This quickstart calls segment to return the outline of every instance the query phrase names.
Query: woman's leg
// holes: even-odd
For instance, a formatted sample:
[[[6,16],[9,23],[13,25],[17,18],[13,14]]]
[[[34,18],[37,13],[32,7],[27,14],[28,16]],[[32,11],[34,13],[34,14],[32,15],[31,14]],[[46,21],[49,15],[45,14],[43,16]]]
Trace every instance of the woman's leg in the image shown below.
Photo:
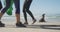
[[[6,0],[6,7],[1,11],[0,16],[0,26],[4,26],[4,25],[1,21],[1,19],[3,15],[7,10],[10,6],[10,0]]]
[[[29,9],[32,2],[32,0],[27,0],[29,1],[25,0],[23,8],[23,11],[25,20],[25,24],[29,23],[27,21],[27,14],[25,13],[27,13],[31,16],[34,21],[33,23],[37,22],[36,21],[33,15]]]
[[[27,27],[25,25],[20,22],[20,0],[14,0],[16,11],[16,15],[15,13],[17,21],[16,26],[21,27]]]
[[[33,15],[31,11],[27,9],[28,10],[26,10],[28,14],[32,17],[33,21],[33,23],[32,23],[33,25],[36,21],[36,20]]]
[[[28,0],[27,4],[26,11],[32,18],[34,22],[32,23],[33,25],[36,21],[36,20],[33,15],[31,11],[29,9],[32,2],[32,0]]]
[[[23,11],[24,16],[25,20],[25,23],[23,24],[28,24],[27,20],[27,16],[26,11],[24,6]]]
[[[21,22],[20,21],[20,0],[14,0],[14,2],[16,10],[15,15],[16,15],[17,23]]]
[[[9,10],[10,4],[10,0],[6,0],[6,7],[1,11],[0,16],[0,21],[1,19],[1,18],[3,15],[7,10],[8,8]]]
[[[25,22],[24,24],[28,24],[27,19],[26,7],[27,5],[27,0],[25,0],[23,7],[23,11]]]
[[[2,5],[1,0],[0,2],[0,11],[2,7]]]

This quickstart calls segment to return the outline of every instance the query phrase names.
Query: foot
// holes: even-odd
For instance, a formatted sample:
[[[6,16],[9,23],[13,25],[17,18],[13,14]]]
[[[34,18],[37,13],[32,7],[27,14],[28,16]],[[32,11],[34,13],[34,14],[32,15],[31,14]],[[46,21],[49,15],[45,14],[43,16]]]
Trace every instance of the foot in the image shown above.
[[[41,22],[47,22],[45,21],[38,21]]]
[[[28,22],[25,22],[24,25],[28,25]]]
[[[32,25],[33,24],[37,21],[35,19],[34,18]]]
[[[15,26],[20,27],[27,27],[25,25],[20,22],[15,24],[17,25]]]
[[[0,20],[0,27],[5,27],[5,23],[4,25]]]

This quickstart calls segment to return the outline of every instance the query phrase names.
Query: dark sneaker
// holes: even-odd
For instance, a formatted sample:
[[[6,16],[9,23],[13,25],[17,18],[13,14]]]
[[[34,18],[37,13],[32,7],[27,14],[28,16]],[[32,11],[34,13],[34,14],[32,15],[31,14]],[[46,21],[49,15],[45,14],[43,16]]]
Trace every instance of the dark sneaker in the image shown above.
[[[16,23],[16,26],[19,27],[27,27],[25,25],[20,22],[21,23]]]
[[[5,23],[4,25],[0,20],[0,27],[5,27]]]
[[[24,25],[28,25],[28,22],[25,22]]]
[[[32,22],[33,25],[36,21],[37,20],[33,20],[33,24]]]

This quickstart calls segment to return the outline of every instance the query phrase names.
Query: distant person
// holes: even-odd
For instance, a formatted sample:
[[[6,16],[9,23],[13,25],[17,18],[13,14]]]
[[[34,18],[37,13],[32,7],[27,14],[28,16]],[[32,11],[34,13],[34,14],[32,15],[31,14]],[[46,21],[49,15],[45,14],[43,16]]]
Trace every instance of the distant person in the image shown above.
[[[45,19],[45,14],[43,14],[41,20],[38,21],[40,22],[46,22]]]
[[[0,11],[2,8],[2,4],[0,0]]]
[[[28,24],[27,19],[27,13],[32,17],[33,21],[32,25],[33,24],[37,21],[36,20],[33,15],[29,9],[32,2],[32,0],[25,0],[23,7],[23,12],[25,20],[25,23],[23,24]]]
[[[25,25],[21,23],[20,18],[20,0],[13,0],[15,5],[16,11],[15,16],[16,14],[16,21],[17,19],[16,26],[19,27],[27,27]],[[8,9],[9,9],[11,2],[10,1],[12,0],[6,0],[6,7],[1,11],[0,16],[0,27],[4,27],[5,25],[5,24],[1,22],[1,19],[4,14],[7,10]],[[9,19],[9,21],[10,21],[10,20]]]

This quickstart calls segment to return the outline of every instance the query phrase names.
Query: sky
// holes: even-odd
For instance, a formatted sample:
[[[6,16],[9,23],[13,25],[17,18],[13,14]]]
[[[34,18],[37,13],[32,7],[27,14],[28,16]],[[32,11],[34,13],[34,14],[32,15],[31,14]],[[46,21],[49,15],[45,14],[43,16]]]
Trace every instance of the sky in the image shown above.
[[[37,15],[37,16],[41,15],[45,13],[47,15],[52,15],[59,14],[60,16],[60,0],[33,0],[30,7],[30,11],[34,14],[32,15]],[[20,7],[21,15],[23,15],[23,5],[25,0],[20,0]],[[14,7],[14,5],[12,6]],[[2,0],[2,1],[3,1],[4,0]],[[14,9],[15,9],[16,8],[14,8]]]
[[[30,9],[34,15],[39,15],[37,16],[44,14],[45,13],[47,15],[56,15],[56,14],[60,15],[60,0],[33,0],[31,5],[30,8]],[[21,10],[22,12],[22,8],[23,6],[24,0],[20,0],[21,6]]]

